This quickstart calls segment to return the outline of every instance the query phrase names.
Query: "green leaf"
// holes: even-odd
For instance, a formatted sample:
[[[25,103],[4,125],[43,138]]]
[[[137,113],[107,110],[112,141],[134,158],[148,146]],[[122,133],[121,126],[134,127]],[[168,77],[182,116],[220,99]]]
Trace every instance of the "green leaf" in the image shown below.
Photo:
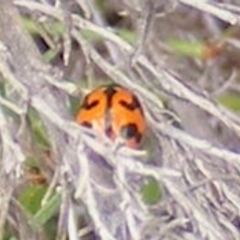
[[[60,206],[61,201],[61,197],[60,194],[56,193],[38,212],[34,215],[34,217],[38,223],[42,226],[43,225],[55,215],[58,210]]]
[[[192,42],[185,40],[176,39],[172,39],[168,41],[168,44],[172,49],[175,53],[185,56],[196,57],[202,58],[203,52],[203,44],[200,42]]]
[[[66,30],[64,25],[61,22],[57,21],[53,21],[51,22],[50,22],[44,25],[45,27],[45,28],[50,35],[54,37],[62,37],[64,34]]]
[[[24,192],[20,195],[20,199],[19,199],[22,204],[29,212],[33,214],[37,212],[40,209],[41,205],[41,201],[46,191],[46,186],[40,185],[29,186],[26,190],[22,191]]]
[[[103,39],[103,37],[96,33],[90,30],[81,30],[81,34],[85,39],[94,43],[96,43]]]
[[[132,44],[136,43],[137,39],[137,36],[135,32],[131,30],[122,28],[123,29],[118,29],[116,30],[118,34],[122,39],[131,44]]]
[[[226,94],[225,94],[219,97],[218,98],[219,103],[220,103],[226,107],[237,112],[240,111],[240,94],[234,93],[228,93]]]
[[[76,116],[80,108],[81,103],[80,99],[74,97],[70,97],[70,106],[71,114],[72,112],[73,116]]]
[[[4,233],[3,240],[17,240],[17,238],[13,236],[14,235],[9,232],[6,233]]]
[[[41,23],[34,19],[27,17],[23,16],[21,20],[23,25],[28,31],[31,34],[35,35],[39,34],[40,36],[44,36],[47,34],[48,34],[53,37],[62,37],[65,31],[65,27],[64,26],[61,22],[53,20],[49,22]]]
[[[25,161],[26,166],[29,167],[40,167],[40,165],[38,161],[35,157],[31,156],[28,156]]]
[[[42,122],[37,113],[37,112],[32,109],[30,109],[28,113],[28,117],[31,125],[33,136],[37,143],[38,143],[45,149],[49,149],[50,147],[50,143],[48,137],[47,132]]]
[[[28,17],[22,17],[21,19],[22,23],[26,29],[27,29],[30,34],[40,34],[41,36],[42,28],[39,23]]]
[[[59,53],[59,52],[54,49],[50,49],[46,51],[43,55],[44,62],[45,61],[48,63],[55,59],[56,57]]]
[[[162,191],[160,186],[158,182],[153,178],[148,178],[146,182],[141,186],[141,190],[142,198],[145,203],[151,205],[149,204],[154,204],[160,201],[162,197]]]

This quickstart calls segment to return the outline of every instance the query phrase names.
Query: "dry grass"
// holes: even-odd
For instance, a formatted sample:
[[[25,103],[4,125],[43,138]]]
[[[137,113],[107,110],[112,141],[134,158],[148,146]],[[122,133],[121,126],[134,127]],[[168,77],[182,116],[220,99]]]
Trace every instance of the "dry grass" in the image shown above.
[[[238,3],[210,3],[198,0],[160,1],[90,1],[84,0],[56,1],[55,5],[47,1],[21,0],[12,1],[2,0],[0,11],[0,68],[1,76],[0,115],[1,152],[0,183],[0,239],[122,239],[206,239],[213,240],[240,239],[240,183],[240,156],[239,152],[240,122],[237,114],[231,112],[217,102],[220,96],[233,91],[239,94],[239,33],[235,30],[239,27],[240,19]],[[130,150],[118,143],[109,143],[109,139],[97,140],[92,132],[80,127],[74,122],[69,99],[79,98],[85,91],[83,86],[91,87],[110,80],[130,89],[138,95],[144,107],[148,123],[149,132],[142,150]],[[26,168],[29,157],[33,158],[39,168],[45,172],[47,178],[39,206],[33,214],[25,210],[29,205],[19,200],[32,184],[26,181]],[[148,204],[143,201],[139,190],[151,175],[161,186],[162,197],[156,204]],[[170,109],[165,110],[161,99],[164,99]],[[131,38],[129,43],[125,32],[119,30],[126,29]],[[124,18],[117,15],[120,11],[127,14]],[[51,221],[53,233],[47,228]],[[196,43],[195,49],[191,50],[192,43]],[[169,44],[173,38],[176,44]]]

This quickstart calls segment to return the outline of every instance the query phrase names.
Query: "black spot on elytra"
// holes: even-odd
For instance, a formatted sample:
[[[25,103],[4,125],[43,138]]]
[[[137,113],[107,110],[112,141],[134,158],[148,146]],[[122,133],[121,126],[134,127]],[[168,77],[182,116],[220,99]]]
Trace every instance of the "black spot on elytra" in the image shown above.
[[[125,108],[131,111],[136,110],[134,109],[139,109],[141,112],[142,114],[142,109],[140,104],[138,100],[135,96],[133,96],[132,101],[133,102],[129,103],[123,100],[120,101],[120,104]]]
[[[85,110],[89,110],[93,108],[98,105],[99,101],[97,100],[95,100],[91,102],[90,103],[88,97],[86,97],[83,102],[82,104],[82,108],[87,109]]]
[[[136,124],[132,123],[126,125],[121,128],[121,135],[124,139],[128,139],[135,138],[136,142],[138,143],[140,142],[142,137],[141,133],[138,132],[138,128],[137,128]]]
[[[92,124],[88,122],[83,122],[81,125],[88,128],[92,128]]]

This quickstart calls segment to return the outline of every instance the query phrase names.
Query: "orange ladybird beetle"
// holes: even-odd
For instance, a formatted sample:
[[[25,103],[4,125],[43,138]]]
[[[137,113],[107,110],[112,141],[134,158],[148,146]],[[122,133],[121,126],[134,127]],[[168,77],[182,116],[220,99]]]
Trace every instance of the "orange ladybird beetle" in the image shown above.
[[[116,138],[120,137],[124,139],[124,143],[129,147],[134,148],[138,148],[146,129],[146,123],[144,115],[142,108],[138,99],[135,95],[125,88],[119,85],[113,84],[99,87],[94,90],[87,95],[84,99],[76,118],[76,121],[80,124],[87,127],[92,128],[97,132],[101,134],[104,134],[112,140],[114,141]]]

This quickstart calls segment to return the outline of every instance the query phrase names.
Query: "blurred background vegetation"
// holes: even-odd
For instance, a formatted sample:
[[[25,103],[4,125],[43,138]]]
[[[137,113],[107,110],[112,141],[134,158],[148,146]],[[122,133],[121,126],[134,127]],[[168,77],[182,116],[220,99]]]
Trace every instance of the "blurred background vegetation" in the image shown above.
[[[239,23],[233,24],[208,13],[208,9],[203,11],[177,1],[156,1],[94,0],[90,1],[80,0],[63,1],[47,0],[15,0],[9,6],[15,9],[12,13],[20,16],[13,16],[26,34],[30,36],[40,54],[41,61],[60,79],[64,79],[64,85],[53,83],[54,87],[63,87],[65,106],[68,110],[67,119],[73,119],[79,107],[83,95],[96,86],[117,80],[113,78],[89,57],[89,45],[94,50],[113,67],[127,75],[133,83],[142,86],[155,94],[159,101],[163,101],[167,109],[177,115],[182,129],[194,137],[206,140],[215,145],[239,154],[239,134],[227,127],[218,119],[185,101],[181,101],[164,90],[158,80],[153,78],[143,67],[139,72],[131,67],[141,55],[146,56],[157,70],[165,69],[170,72],[176,72],[180,77],[181,83],[193,92],[205,96],[221,109],[226,109],[238,116],[240,109],[240,40]],[[49,186],[52,181],[57,161],[52,141],[49,137],[51,133],[34,107],[29,106],[23,118],[4,102],[4,99],[16,104],[20,110],[24,110],[25,102],[21,95],[13,88],[18,88],[8,82],[6,74],[2,74],[0,82],[1,103],[7,122],[11,120],[17,123],[11,132],[20,133],[20,127],[25,128],[20,142],[16,136],[16,142],[23,151],[25,156],[24,163],[21,167],[23,174],[17,180],[9,196],[13,199],[7,203],[12,207],[6,210],[7,217],[0,216],[5,220],[0,221],[1,238],[5,240],[26,239],[74,239],[61,233],[61,228],[65,224],[59,220],[59,211],[62,206],[60,194],[52,188],[49,194]],[[159,203],[162,197],[162,187],[153,178],[149,178],[141,187],[141,198],[146,205],[152,206]],[[210,1],[214,7],[234,13],[239,19],[240,5],[239,1]],[[80,229],[88,226],[89,219],[80,218],[77,225]],[[87,227],[84,231],[88,232],[83,239],[96,239],[92,232],[92,228]],[[126,56],[121,52],[125,45],[133,47],[134,51]],[[119,45],[109,39],[115,36],[122,40]],[[119,80],[118,83],[138,92],[135,88]],[[4,167],[4,160],[1,162],[1,176],[5,176]],[[0,26],[5,26],[3,12],[1,13]],[[7,45],[4,33],[0,35],[1,42]],[[78,24],[78,19],[73,15],[81,17],[82,22]],[[7,186],[6,178],[2,182],[2,186]],[[35,92],[34,88],[29,87],[31,94]],[[13,39],[16,47],[19,40]],[[142,98],[144,108],[148,106]],[[22,62],[29,60],[22,56]],[[1,147],[2,157],[5,150]],[[109,32],[110,36],[103,36]],[[0,71],[4,72],[2,65]],[[15,71],[15,65],[11,71]],[[166,87],[168,83],[166,78]]]

